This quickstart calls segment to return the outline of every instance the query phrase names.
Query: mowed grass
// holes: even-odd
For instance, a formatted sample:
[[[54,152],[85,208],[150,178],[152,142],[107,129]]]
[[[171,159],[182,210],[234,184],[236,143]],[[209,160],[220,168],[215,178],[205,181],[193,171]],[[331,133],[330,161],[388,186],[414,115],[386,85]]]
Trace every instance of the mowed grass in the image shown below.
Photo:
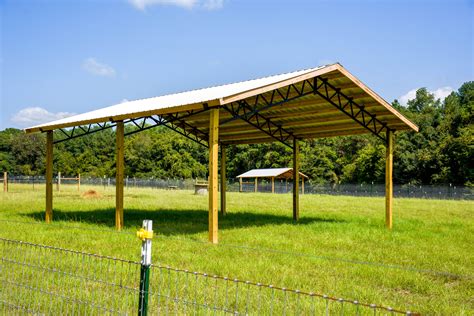
[[[228,215],[219,217],[219,245],[207,243],[207,196],[198,196],[189,191],[173,191],[132,188],[125,189],[125,228],[121,233],[114,230],[115,188],[93,187],[82,187],[81,192],[92,188],[100,194],[100,198],[85,198],[71,186],[63,186],[63,191],[54,193],[54,223],[44,224],[44,186],[36,186],[34,192],[31,186],[12,184],[9,193],[0,193],[0,237],[56,246],[138,261],[140,257],[140,243],[135,234],[143,219],[152,219],[156,236],[153,242],[153,262],[164,265],[325,294],[429,314],[459,314],[472,315],[474,311],[474,238],[474,201],[394,199],[394,228],[390,231],[384,227],[384,198],[308,195],[300,196],[300,221],[296,223],[291,220],[291,194],[227,193]]]

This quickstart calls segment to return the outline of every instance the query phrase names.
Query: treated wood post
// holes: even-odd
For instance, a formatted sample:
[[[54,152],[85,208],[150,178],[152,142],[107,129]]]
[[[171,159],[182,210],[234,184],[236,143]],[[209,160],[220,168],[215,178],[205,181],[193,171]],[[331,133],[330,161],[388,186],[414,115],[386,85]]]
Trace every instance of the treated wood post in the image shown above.
[[[239,178],[239,192],[242,192],[243,190],[242,178]]]
[[[218,243],[218,145],[219,123],[219,108],[210,109],[209,143],[209,241],[213,243]]]
[[[387,228],[392,229],[392,217],[393,195],[393,152],[394,138],[393,131],[388,130],[387,134],[386,155],[386,165],[385,184],[385,188],[386,220],[386,224]]]
[[[48,224],[52,221],[53,211],[53,131],[47,131],[46,140],[46,147],[47,145],[46,152],[46,204],[45,219]]]
[[[254,191],[254,192],[258,192],[258,178],[255,178]]]
[[[4,172],[3,177],[3,190],[4,192],[8,192],[8,173],[6,172]]]
[[[225,146],[221,145],[221,172],[221,211],[222,215],[226,215],[226,153]]]
[[[274,188],[275,190],[274,181],[274,177],[271,178],[272,189],[272,193],[273,193],[275,192]]]
[[[124,204],[123,202],[124,198],[123,194],[124,190],[124,121],[117,121],[116,124],[116,202],[115,223],[117,231],[123,229],[123,218]]]
[[[293,220],[297,221],[298,219],[299,221],[299,145],[298,141],[295,137],[293,140]]]
[[[58,172],[57,181],[57,189],[58,193],[60,191],[61,179],[61,172]]]
[[[79,172],[78,176],[77,181],[78,179],[78,191],[80,191],[81,181],[81,176]]]
[[[302,177],[302,195],[304,195],[304,177]]]

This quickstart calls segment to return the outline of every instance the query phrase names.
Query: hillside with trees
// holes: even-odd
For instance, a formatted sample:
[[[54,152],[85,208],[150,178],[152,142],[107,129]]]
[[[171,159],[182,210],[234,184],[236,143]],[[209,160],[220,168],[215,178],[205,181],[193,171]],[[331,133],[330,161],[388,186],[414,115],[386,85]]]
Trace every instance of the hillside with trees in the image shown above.
[[[452,93],[443,101],[437,99],[425,88],[417,90],[415,99],[408,101],[407,107],[401,106],[396,99],[392,105],[420,127],[420,132],[397,132],[394,156],[394,182],[402,184],[437,184],[448,183],[471,186],[474,182],[473,150],[474,146],[474,82],[466,82],[457,91]],[[309,140],[301,143],[301,171],[308,175],[313,183],[380,183],[384,182],[385,147],[379,139],[370,135]],[[126,176],[144,178],[205,178],[207,173],[207,149],[164,127],[157,127],[125,138]],[[55,145],[54,169],[65,175],[73,175],[80,173],[85,176],[110,177],[115,176],[115,132],[110,129]],[[14,175],[43,175],[45,166],[45,137],[41,134],[26,135],[21,130],[10,128],[0,132],[0,171],[7,171]],[[278,143],[267,144],[228,146],[228,177],[232,178],[252,168],[267,168],[291,166],[291,150]]]

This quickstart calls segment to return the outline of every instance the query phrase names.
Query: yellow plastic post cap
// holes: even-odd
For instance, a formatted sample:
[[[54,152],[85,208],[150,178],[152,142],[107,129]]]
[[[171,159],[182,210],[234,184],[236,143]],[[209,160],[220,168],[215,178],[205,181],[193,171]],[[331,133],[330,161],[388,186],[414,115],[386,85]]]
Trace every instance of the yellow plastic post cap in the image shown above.
[[[137,237],[143,241],[147,239],[152,239],[153,237],[153,231],[148,231],[143,228],[142,228],[138,231],[137,232]]]

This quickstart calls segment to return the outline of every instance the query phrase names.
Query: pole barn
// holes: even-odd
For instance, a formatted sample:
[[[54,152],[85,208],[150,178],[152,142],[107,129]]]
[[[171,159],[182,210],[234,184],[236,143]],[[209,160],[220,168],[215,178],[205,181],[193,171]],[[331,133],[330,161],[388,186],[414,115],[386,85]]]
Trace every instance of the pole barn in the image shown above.
[[[293,169],[295,173],[293,184],[293,216],[296,221],[299,217],[299,140],[306,139],[370,133],[382,140],[386,146],[386,210],[385,215],[387,228],[392,228],[393,183],[392,179],[394,135],[396,131],[411,130],[418,131],[418,127],[396,110],[387,102],[350,73],[340,63],[247,81],[163,96],[126,102],[25,129],[26,133],[47,132],[46,193],[46,221],[53,221],[52,169],[53,144],[93,133],[102,130],[116,127],[116,228],[120,230],[123,226],[124,136],[154,127],[163,125],[207,147],[209,152],[209,242],[218,243],[218,149],[229,145],[280,142],[293,150]],[[128,123],[136,125],[136,130],[126,133],[123,126]],[[225,190],[221,196],[221,211],[225,215]],[[52,131],[57,131],[63,135],[60,139],[54,140]],[[221,169],[221,181],[225,182],[225,171]],[[221,158],[225,165],[225,151],[221,151]]]

